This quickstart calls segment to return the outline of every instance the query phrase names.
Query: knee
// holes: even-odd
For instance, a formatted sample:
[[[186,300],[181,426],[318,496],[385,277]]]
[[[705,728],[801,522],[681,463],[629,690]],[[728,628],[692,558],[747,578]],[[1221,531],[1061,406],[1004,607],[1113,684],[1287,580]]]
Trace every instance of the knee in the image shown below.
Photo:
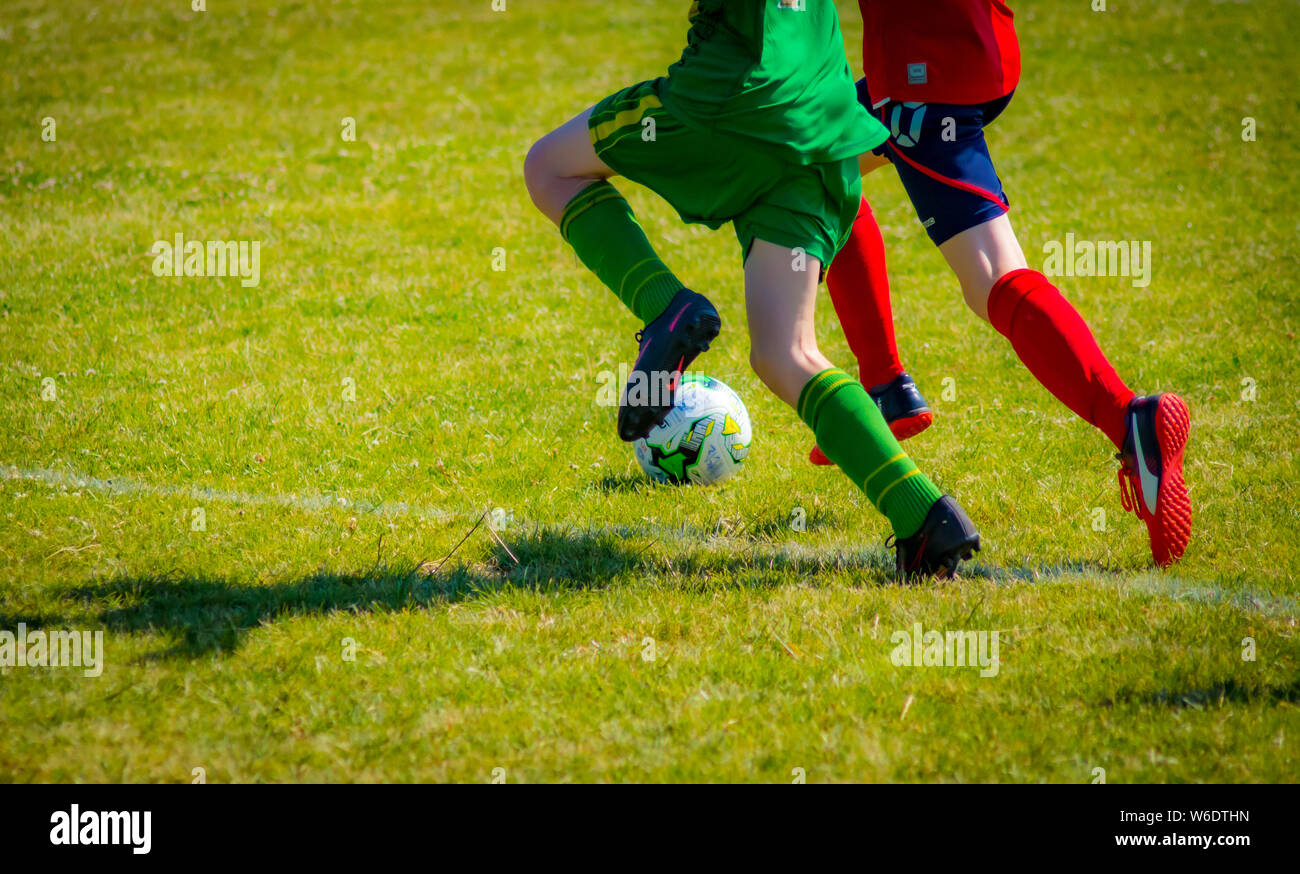
[[[794,344],[788,345],[767,344],[752,346],[750,352],[750,364],[755,373],[768,385],[777,380],[785,373],[797,368],[803,356],[801,348]]]
[[[524,177],[530,196],[535,204],[541,206],[548,183],[553,177],[550,167],[548,144],[545,137],[534,143],[530,148],[524,160]]]
[[[750,366],[761,381],[780,398],[793,405],[810,376],[824,368],[820,366],[824,362],[816,346],[803,343],[793,343],[788,345],[752,345],[750,352]]]
[[[974,281],[963,279],[961,283],[961,290],[966,304],[973,312],[983,320],[988,321],[988,302],[993,283],[982,280]]]
[[[751,346],[749,357],[749,361],[751,368],[761,381],[770,388],[772,387],[771,380],[774,376],[776,371],[776,357],[772,355],[770,351],[762,349],[756,346]]]

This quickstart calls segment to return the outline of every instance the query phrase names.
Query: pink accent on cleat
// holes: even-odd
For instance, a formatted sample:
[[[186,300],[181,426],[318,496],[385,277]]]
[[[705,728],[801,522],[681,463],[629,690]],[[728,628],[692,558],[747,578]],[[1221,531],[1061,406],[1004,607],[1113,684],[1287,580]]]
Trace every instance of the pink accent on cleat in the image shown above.
[[[670,332],[675,329],[675,327],[681,315],[689,306],[688,304],[682,307],[674,317],[668,329]]]

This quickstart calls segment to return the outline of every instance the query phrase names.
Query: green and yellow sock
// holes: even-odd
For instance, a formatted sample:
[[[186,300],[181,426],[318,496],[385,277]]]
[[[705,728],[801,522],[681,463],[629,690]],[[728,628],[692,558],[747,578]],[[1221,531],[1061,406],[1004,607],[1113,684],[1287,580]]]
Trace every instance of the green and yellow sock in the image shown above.
[[[657,256],[625,199],[609,182],[602,180],[584,189],[567,204],[561,219],[560,233],[574,249],[584,264],[625,303],[630,310],[647,325],[665,310],[672,299],[684,286]]]
[[[875,404],[862,384],[841,370],[831,368],[813,376],[801,391],[797,412],[814,432],[818,446],[861,489],[876,508],[889,519],[896,536],[903,538],[913,535],[920,529],[929,510],[942,494],[901,448]]]

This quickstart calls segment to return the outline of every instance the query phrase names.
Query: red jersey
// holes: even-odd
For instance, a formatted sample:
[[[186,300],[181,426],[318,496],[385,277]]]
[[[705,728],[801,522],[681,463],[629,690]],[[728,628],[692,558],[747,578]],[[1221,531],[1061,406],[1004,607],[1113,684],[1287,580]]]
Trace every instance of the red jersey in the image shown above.
[[[864,24],[864,71],[872,100],[878,104],[885,100],[927,102],[973,105],[995,100],[1013,91],[1020,77],[1020,53],[1010,8],[1001,0],[858,0]]]

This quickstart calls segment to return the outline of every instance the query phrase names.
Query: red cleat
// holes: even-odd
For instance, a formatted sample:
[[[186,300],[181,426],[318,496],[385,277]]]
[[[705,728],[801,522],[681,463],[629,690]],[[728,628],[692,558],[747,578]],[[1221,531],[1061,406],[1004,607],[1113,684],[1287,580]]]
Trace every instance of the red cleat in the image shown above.
[[[1128,409],[1129,429],[1119,457],[1123,465],[1118,475],[1124,510],[1135,512],[1147,525],[1153,559],[1160,567],[1167,567],[1183,555],[1191,536],[1192,510],[1182,471],[1184,452],[1190,424],[1190,413],[1184,401],[1172,393],[1132,399]]]

